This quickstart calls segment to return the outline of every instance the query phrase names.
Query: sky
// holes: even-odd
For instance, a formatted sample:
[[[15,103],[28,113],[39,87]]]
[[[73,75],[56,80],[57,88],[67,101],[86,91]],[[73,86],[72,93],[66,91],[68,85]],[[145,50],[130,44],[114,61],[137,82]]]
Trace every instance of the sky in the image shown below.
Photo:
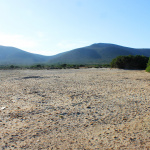
[[[30,52],[49,56],[81,47],[88,46],[95,43],[111,43],[129,47],[138,48],[150,48],[150,0],[0,0],[0,45],[7,46],[11,46]]]

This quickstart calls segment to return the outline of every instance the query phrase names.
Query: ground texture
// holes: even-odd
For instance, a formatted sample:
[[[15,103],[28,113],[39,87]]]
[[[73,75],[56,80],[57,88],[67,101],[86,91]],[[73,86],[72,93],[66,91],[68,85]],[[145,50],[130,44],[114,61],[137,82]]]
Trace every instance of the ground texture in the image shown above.
[[[146,149],[150,149],[150,74],[143,71],[135,71],[111,69],[70,69],[66,70],[1,70],[0,73],[0,149],[52,149],[78,149],[96,150],[103,149]]]

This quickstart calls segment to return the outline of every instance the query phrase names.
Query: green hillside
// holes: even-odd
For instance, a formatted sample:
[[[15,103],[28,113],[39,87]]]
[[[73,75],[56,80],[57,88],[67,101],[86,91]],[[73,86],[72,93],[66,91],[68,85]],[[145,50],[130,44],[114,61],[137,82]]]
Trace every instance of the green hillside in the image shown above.
[[[52,64],[62,63],[73,64],[94,64],[100,63],[102,64],[109,63],[113,60],[112,59],[116,58],[116,57],[121,55],[125,56],[130,55],[139,55],[150,56],[150,49],[137,49],[125,47],[117,45],[112,44],[98,43],[99,44],[94,44],[86,47],[75,49],[55,56],[49,60],[49,63]]]
[[[35,54],[34,54],[21,50],[17,48],[12,47],[0,46],[0,65],[7,65],[11,64],[18,65],[29,65],[39,63],[43,63],[47,62],[50,58],[51,57]]]
[[[16,65],[30,65],[43,63],[50,64],[107,64],[111,62],[112,60],[118,56],[123,55],[121,56],[134,55],[143,55],[149,57],[150,57],[150,49],[137,49],[125,47],[113,44],[101,43],[97,43],[99,44],[95,44],[88,46],[76,49],[62,53],[52,56],[45,56],[31,53],[21,50],[17,48],[12,47],[0,46],[0,65],[11,65],[9,64]]]

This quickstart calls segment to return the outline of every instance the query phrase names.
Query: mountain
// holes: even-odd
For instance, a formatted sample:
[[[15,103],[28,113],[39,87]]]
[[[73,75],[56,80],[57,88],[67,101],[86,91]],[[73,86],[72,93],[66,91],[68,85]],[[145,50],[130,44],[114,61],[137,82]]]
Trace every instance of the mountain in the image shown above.
[[[131,55],[143,55],[149,57],[150,57],[150,49],[138,49],[126,47],[121,46],[113,44],[101,43],[96,43],[98,44],[93,44],[89,46],[85,47],[79,48],[69,51],[56,55],[49,60],[49,63],[54,64],[59,63],[76,64],[92,64],[100,63],[102,64],[109,63],[113,60],[111,59],[118,57],[116,56],[124,55],[122,56]]]
[[[7,65],[11,64],[18,65],[29,65],[39,63],[44,63],[48,61],[51,57],[49,56],[45,56],[31,53],[21,50],[17,48],[12,47],[0,46],[0,65]]]
[[[29,65],[42,63],[53,64],[60,64],[64,63],[71,64],[101,64],[110,63],[114,57],[115,58],[121,55],[143,55],[149,57],[150,57],[150,49],[138,49],[120,46],[119,45],[104,43],[98,43],[96,44],[92,44],[92,45],[72,50],[52,56],[45,56],[37,54],[30,53],[13,47],[0,46],[0,65],[8,65],[12,64],[17,65]]]

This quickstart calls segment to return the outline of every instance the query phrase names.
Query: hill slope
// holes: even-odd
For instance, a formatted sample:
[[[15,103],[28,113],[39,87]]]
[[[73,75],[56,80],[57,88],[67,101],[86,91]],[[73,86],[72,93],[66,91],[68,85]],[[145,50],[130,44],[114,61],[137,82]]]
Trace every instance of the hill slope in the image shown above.
[[[113,60],[111,59],[118,57],[116,56],[125,55],[123,56],[130,55],[143,55],[149,57],[150,57],[150,49],[137,49],[125,47],[113,44],[99,43],[98,44],[94,44],[86,47],[76,49],[66,52],[56,55],[49,60],[49,63],[53,64],[60,63],[78,64],[87,64],[104,63],[109,63]]]
[[[29,65],[37,63],[43,63],[47,62],[50,58],[51,57],[35,54],[34,54],[21,50],[17,48],[12,47],[0,46],[0,64],[3,65],[7,65],[11,64],[18,65]]]
[[[59,64],[63,63],[72,64],[95,64],[99,63],[101,64],[110,63],[114,57],[115,58],[121,55],[143,55],[149,57],[150,57],[150,49],[137,49],[125,47],[113,44],[101,43],[97,43],[99,44],[93,44],[89,46],[75,49],[73,50],[62,53],[52,56],[45,56],[31,53],[21,50],[17,48],[12,47],[0,46],[0,65],[7,65],[11,64],[18,65],[30,65],[40,63]]]

